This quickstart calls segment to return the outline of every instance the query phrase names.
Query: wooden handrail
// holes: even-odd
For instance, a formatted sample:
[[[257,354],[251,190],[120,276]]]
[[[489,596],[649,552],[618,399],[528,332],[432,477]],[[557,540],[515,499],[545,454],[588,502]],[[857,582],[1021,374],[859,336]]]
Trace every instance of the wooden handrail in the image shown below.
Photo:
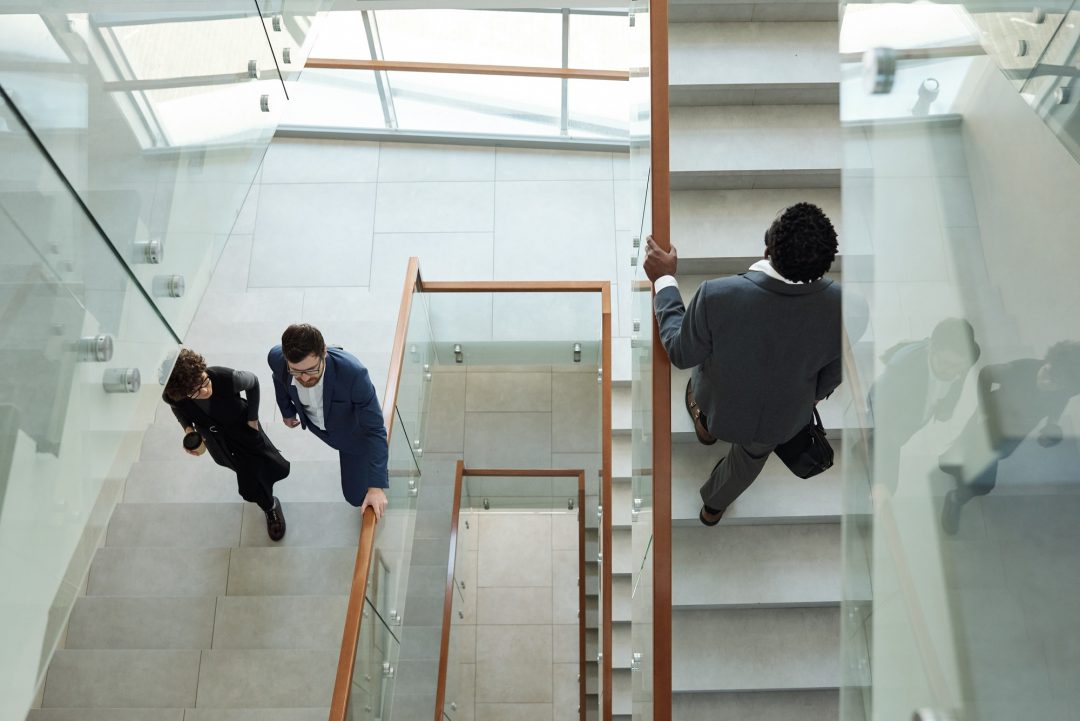
[[[579,591],[578,595],[579,607],[578,613],[579,639],[579,721],[587,721],[587,685],[586,662],[586,594],[585,571],[585,473],[581,471],[578,477],[578,541]]]
[[[438,682],[434,712],[434,721],[443,721],[443,710],[446,699],[446,681],[449,668],[449,657],[450,639],[457,553],[457,542],[459,527],[460,505],[463,476],[465,476],[464,461],[459,459],[456,464],[453,496],[446,585],[445,589],[439,664]]]
[[[355,668],[357,648],[368,579],[374,548],[374,537],[376,522],[373,510],[369,508],[365,512],[362,522],[342,639],[341,648],[328,721],[345,721],[352,676]],[[383,402],[383,415],[388,445],[392,436],[397,397],[404,360],[405,348],[413,295],[421,280],[418,257],[411,257],[408,262],[395,336],[392,348],[391,362]]]
[[[629,71],[614,70],[547,67],[423,62],[358,59],[309,58],[305,64],[305,68],[346,70],[372,70],[504,76],[517,76],[546,78],[619,81],[629,81]]]
[[[347,610],[341,648],[329,718],[333,721],[344,721],[348,702],[348,695],[355,666],[360,628],[366,597],[366,591],[374,546],[374,539],[376,523],[374,510],[368,507],[363,516],[361,530]]]
[[[610,288],[610,281],[443,281],[433,282],[421,282],[421,289],[426,293],[472,293],[495,292],[527,292],[536,293],[559,292],[604,292],[604,288]]]
[[[612,488],[612,381],[611,301],[610,285],[605,283],[602,293],[602,368],[601,376],[602,442],[602,482],[601,495],[603,511],[602,520],[601,541],[603,552],[601,567],[602,660],[601,669],[603,680],[603,700],[600,718],[604,721],[612,721],[613,634],[612,613],[612,569],[614,557],[612,542],[613,493]]]
[[[653,676],[652,705],[654,721],[672,721],[672,579],[671,470],[671,364],[660,339],[658,326],[654,315],[652,325],[652,363],[651,372],[653,453],[652,460],[653,516],[652,575],[653,590],[652,607]],[[665,250],[670,249],[670,155],[668,33],[668,0],[653,0],[649,5],[650,25],[651,159],[652,207],[652,234],[656,243]]]

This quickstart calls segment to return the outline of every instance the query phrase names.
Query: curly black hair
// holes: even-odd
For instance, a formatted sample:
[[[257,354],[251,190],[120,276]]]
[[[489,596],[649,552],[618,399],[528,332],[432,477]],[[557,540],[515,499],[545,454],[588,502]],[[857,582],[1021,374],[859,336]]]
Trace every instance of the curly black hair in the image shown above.
[[[829,269],[836,255],[838,247],[836,231],[830,220],[818,206],[803,201],[785,209],[765,233],[765,241],[771,262],[776,271],[791,281],[801,282],[812,281],[822,277]]]
[[[201,355],[191,350],[185,348],[180,350],[169,379],[165,387],[165,395],[173,401],[181,401],[190,396],[202,383],[202,376],[207,367],[205,360]]]

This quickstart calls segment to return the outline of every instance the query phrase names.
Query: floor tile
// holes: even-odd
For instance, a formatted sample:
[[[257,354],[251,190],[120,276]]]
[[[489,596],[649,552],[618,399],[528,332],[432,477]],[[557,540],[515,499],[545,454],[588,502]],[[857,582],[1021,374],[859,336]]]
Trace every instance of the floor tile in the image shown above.
[[[199,649],[210,648],[214,624],[215,597],[185,598],[128,598],[84,596],[77,599],[69,621],[64,647],[70,649]]]
[[[134,707],[194,707],[201,652],[196,650],[69,650],[60,649],[54,656],[48,672],[43,703],[44,707],[126,708]]]
[[[198,707],[228,708],[281,707],[320,707],[327,704],[332,694],[339,653],[339,649],[322,650],[216,650],[204,651],[199,672],[199,690]]]
[[[348,602],[347,595],[334,596],[227,596],[218,599],[213,635],[213,649],[339,649]]]
[[[465,458],[467,466],[482,468],[546,468],[551,456],[551,413],[467,413],[465,429]]]
[[[552,563],[553,567],[552,580],[553,615],[554,622],[558,624],[569,624],[576,623],[578,618],[579,602],[578,581],[580,573],[578,551],[552,551]]]
[[[477,591],[477,600],[476,623],[486,625],[499,625],[552,624],[552,595],[547,587],[531,588],[479,587]]]
[[[553,626],[553,660],[554,664],[565,663],[571,663],[578,664],[580,651],[580,636],[579,627],[575,618],[575,624],[557,624]]]
[[[478,585],[482,587],[550,587],[552,582],[551,528],[550,517],[545,514],[497,514],[481,515],[478,566]]]
[[[494,182],[405,182],[399,183],[383,183],[379,185],[374,229],[376,233],[426,233],[491,232],[494,226]],[[417,212],[421,207],[425,212]]]
[[[105,544],[115,547],[121,546],[134,547],[161,546],[177,548],[228,548],[236,545],[240,537],[241,503],[167,504],[145,504],[123,503],[116,508],[110,521]]]
[[[553,700],[552,677],[552,632],[550,626],[477,626],[477,676],[476,703],[504,702],[517,703],[522,702],[549,703]]]
[[[325,183],[339,184],[377,181],[378,176],[379,145],[375,143],[345,142],[330,140],[287,139],[279,138],[272,142],[263,163],[261,181],[265,185],[270,184]]]
[[[505,182],[498,185],[495,204],[494,275],[496,279],[517,280],[615,280],[614,213],[612,183],[600,181],[569,181],[560,183],[540,182]],[[552,213],[552,208],[559,208],[559,213]]]
[[[554,453],[579,453],[600,451],[600,430],[600,386],[591,374],[567,374],[553,375],[552,449]]]
[[[552,717],[552,703],[477,703],[475,708],[476,716],[476,721],[549,721]]]
[[[496,148],[406,143],[385,143],[381,144],[378,178],[379,182],[456,181],[494,181]]]
[[[471,372],[467,374],[467,388],[465,402],[466,412],[550,412],[552,401],[552,373],[509,373]]]
[[[376,185],[372,184],[332,184],[286,185],[264,185],[260,195],[260,209],[254,236],[249,283],[250,287],[345,286],[365,286],[369,284],[372,229],[375,216]],[[313,216],[319,218],[318,236],[312,237],[310,220]]]
[[[356,553],[355,548],[246,548],[232,548],[228,572],[228,595],[334,595],[349,594]]]
[[[98,550],[91,566],[87,589],[88,595],[111,596],[158,596],[167,597],[214,596],[224,594],[227,575],[229,571],[229,549],[186,549],[106,547]]]

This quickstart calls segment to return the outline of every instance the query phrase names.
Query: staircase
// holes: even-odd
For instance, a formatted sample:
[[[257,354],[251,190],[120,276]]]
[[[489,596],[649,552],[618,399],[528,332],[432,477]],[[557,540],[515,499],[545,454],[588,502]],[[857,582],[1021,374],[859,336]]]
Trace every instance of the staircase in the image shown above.
[[[279,545],[268,541],[263,514],[254,504],[239,502],[233,475],[214,465],[208,457],[189,458],[180,449],[181,430],[164,405],[144,439],[140,458],[128,478],[124,497],[111,518],[104,545],[95,553],[84,592],[76,601],[63,643],[50,664],[39,709],[31,711],[27,721],[158,719],[164,721],[323,720],[328,714],[359,530],[359,513],[339,499],[337,464],[315,439],[276,433],[286,439],[293,474],[274,488],[283,505],[289,530]],[[266,423],[272,403],[262,408]]]
[[[838,466],[810,480],[797,479],[772,455],[758,481],[730,507],[719,527],[707,528],[698,523],[699,487],[724,451],[723,444],[705,448],[697,443],[682,401],[689,372],[672,369],[672,646],[673,720],[707,721],[751,718],[757,721],[833,721],[839,717],[841,561],[841,474]],[[844,252],[840,187],[842,155],[838,100],[839,86],[837,5],[814,2],[671,2],[670,13],[671,240],[679,252],[680,290],[687,301],[705,279],[744,271],[764,253],[764,232],[780,210],[798,200],[820,205],[837,226]],[[839,393],[820,407],[838,457],[845,394]]]

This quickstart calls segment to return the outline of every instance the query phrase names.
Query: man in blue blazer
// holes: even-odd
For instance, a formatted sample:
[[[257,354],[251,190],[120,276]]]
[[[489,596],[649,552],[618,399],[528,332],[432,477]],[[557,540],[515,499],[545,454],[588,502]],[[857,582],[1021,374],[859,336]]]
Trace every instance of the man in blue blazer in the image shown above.
[[[387,436],[380,404],[366,368],[352,355],[338,348],[327,348],[320,330],[308,324],[293,324],[284,331],[281,344],[272,348],[268,355],[268,363],[272,371],[276,398],[285,425],[292,429],[299,425],[339,451],[342,491],[346,500],[363,511],[370,506],[379,519],[388,503],[384,489],[388,488],[388,457]]]

